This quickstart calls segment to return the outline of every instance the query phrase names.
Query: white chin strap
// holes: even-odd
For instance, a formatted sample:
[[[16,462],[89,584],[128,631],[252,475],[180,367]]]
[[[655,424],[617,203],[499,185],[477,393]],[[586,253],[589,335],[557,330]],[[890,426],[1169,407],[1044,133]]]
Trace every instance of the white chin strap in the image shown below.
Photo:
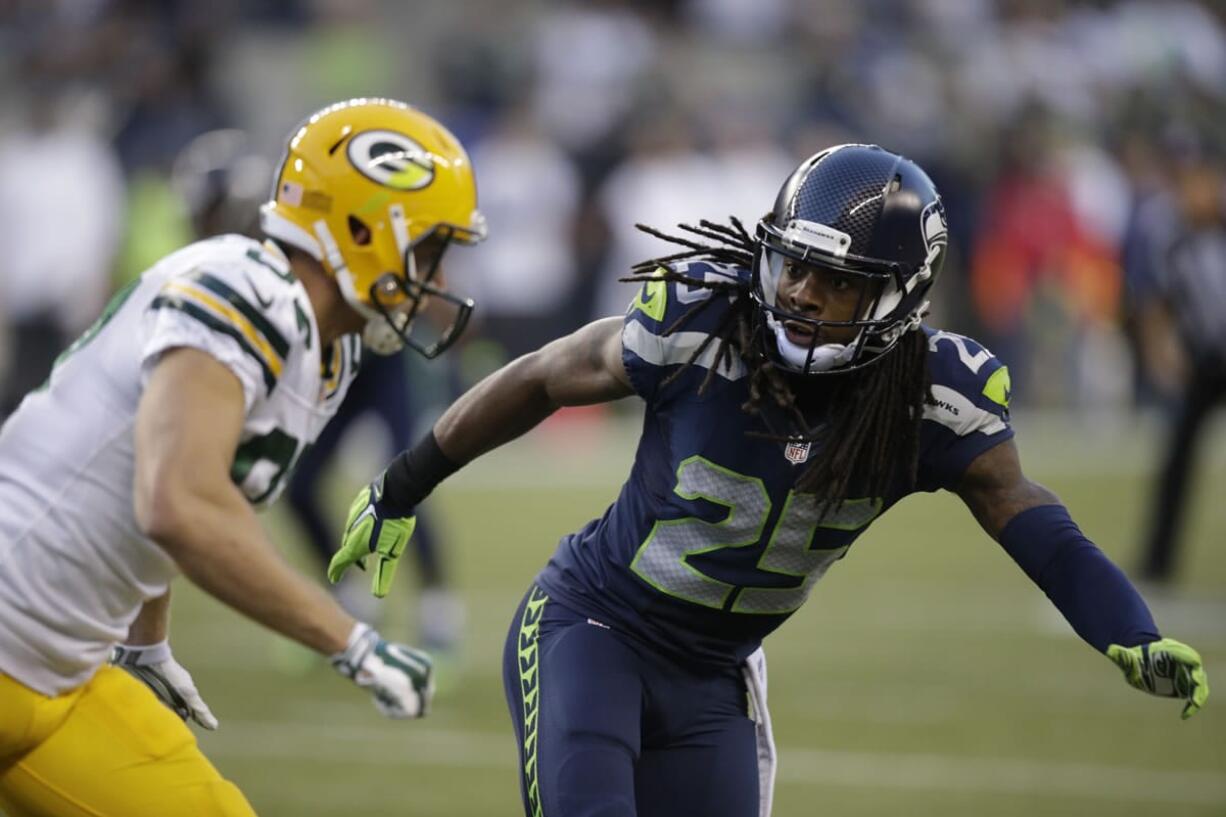
[[[351,274],[347,268],[342,267],[336,274],[336,280],[344,298],[351,308],[367,320],[362,332],[363,344],[373,353],[384,356],[395,354],[402,350],[404,345],[402,339],[389,322],[376,310],[364,303],[358,298]],[[407,316],[393,313],[390,318],[396,321],[403,331],[408,323]]]
[[[373,353],[380,355],[391,355],[399,352],[405,347],[400,332],[407,333],[410,322],[407,315],[396,313],[391,314],[389,318],[385,318],[375,310],[365,306],[361,313],[369,318],[363,332],[363,342]],[[402,205],[396,204],[388,207],[389,216],[399,252],[407,261],[409,267],[406,273],[410,280],[416,280],[416,273],[413,254],[407,252],[410,240],[408,225]],[[363,306],[359,300],[355,302]],[[395,330],[390,322],[395,324]]]
[[[384,356],[396,354],[402,350],[404,345],[400,336],[388,320],[376,310],[364,303],[358,296],[352,275],[344,261],[338,246],[325,221],[321,219],[313,224],[315,234],[329,263],[332,267],[342,294],[349,305],[367,320],[362,332],[363,344],[375,354]],[[407,316],[393,313],[390,320],[395,320],[401,330],[405,329],[408,322]]]
[[[363,344],[377,355],[391,355],[400,352],[405,347],[400,335],[384,316],[367,304],[359,297],[351,274],[341,253],[340,249],[325,220],[321,219],[312,224],[312,231],[307,231],[277,213],[272,203],[261,206],[261,224],[263,232],[271,237],[280,239],[307,252],[313,257],[329,266],[347,303],[366,320],[362,333]],[[398,248],[403,253],[409,242],[407,226],[402,207],[397,205],[390,208]],[[402,332],[407,332],[409,321],[406,315],[392,314],[391,319]],[[407,272],[410,278],[415,278],[415,271],[411,269]]]
[[[803,373],[812,372],[826,372],[847,364],[853,355],[853,346],[833,343],[819,345],[813,349],[811,361],[809,348],[800,346],[792,342],[787,336],[785,326],[768,313],[767,320],[775,335],[778,350],[784,362],[794,369]]]

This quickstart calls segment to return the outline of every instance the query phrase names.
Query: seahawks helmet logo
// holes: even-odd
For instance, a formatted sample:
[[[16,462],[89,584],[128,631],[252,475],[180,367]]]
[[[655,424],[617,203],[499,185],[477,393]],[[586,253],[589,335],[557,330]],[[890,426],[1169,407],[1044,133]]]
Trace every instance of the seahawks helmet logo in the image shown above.
[[[434,157],[423,147],[403,134],[386,130],[372,130],[357,134],[348,144],[347,155],[354,167],[365,176],[378,184],[402,191],[419,190],[429,185],[435,177]]]
[[[921,215],[921,225],[926,249],[930,251],[935,244],[946,245],[948,234],[948,228],[942,201],[938,198],[928,204]]]

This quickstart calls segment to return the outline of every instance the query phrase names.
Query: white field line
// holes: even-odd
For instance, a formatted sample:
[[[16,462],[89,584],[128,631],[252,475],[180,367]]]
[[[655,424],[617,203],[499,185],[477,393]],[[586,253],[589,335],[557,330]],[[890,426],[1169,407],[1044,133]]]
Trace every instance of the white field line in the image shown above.
[[[1226,774],[1204,771],[1158,771],[1141,768],[1018,759],[945,755],[856,752],[780,747],[779,782],[788,785],[1006,794],[1168,804],[1226,806]],[[331,747],[327,753],[364,766],[513,769],[515,762],[511,733],[410,728],[402,739],[383,729],[333,725],[321,726],[275,722],[238,721],[230,719],[221,731],[202,740],[206,752],[216,760],[246,761],[264,758],[325,760],[320,747]]]

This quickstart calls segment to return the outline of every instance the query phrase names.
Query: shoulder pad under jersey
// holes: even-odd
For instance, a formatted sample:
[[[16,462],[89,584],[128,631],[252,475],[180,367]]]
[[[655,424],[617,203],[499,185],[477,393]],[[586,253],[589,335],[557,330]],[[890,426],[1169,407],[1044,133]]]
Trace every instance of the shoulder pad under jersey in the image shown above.
[[[650,397],[663,376],[662,370],[686,363],[718,327],[725,316],[735,293],[724,292],[676,281],[657,280],[644,281],[629,307],[623,326],[623,359],[634,388],[644,397]],[[747,297],[749,271],[702,261],[692,261],[673,266],[673,270],[696,280],[742,285],[746,291],[738,297]],[[746,368],[739,358],[720,363],[716,373],[730,381],[746,376]],[[718,341],[712,341],[693,363],[707,370],[716,365]],[[679,331],[668,331],[691,310],[700,310]]]
[[[292,342],[310,334],[310,321],[306,319],[300,291],[284,257],[255,241],[237,236],[224,236],[196,244],[196,251],[184,257],[184,269],[169,274],[150,305],[152,310],[181,314],[219,337],[230,338],[255,368],[268,393],[273,391],[289,356]]]
[[[975,341],[962,335],[924,327],[929,349],[929,365],[932,378],[932,394],[936,404],[925,407],[924,418],[942,425],[962,436],[975,432],[993,434],[1007,428],[1009,418],[1008,409],[1011,394],[1011,386],[1008,369],[987,349]]]

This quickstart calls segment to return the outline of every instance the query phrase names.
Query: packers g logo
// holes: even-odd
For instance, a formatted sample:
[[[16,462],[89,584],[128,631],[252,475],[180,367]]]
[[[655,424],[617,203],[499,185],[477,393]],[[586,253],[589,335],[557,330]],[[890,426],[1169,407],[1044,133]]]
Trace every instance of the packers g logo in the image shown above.
[[[347,149],[347,155],[352,165],[363,175],[380,185],[403,191],[419,190],[431,184],[435,176],[434,157],[423,147],[403,134],[386,130],[372,130],[359,133],[350,140]]]

